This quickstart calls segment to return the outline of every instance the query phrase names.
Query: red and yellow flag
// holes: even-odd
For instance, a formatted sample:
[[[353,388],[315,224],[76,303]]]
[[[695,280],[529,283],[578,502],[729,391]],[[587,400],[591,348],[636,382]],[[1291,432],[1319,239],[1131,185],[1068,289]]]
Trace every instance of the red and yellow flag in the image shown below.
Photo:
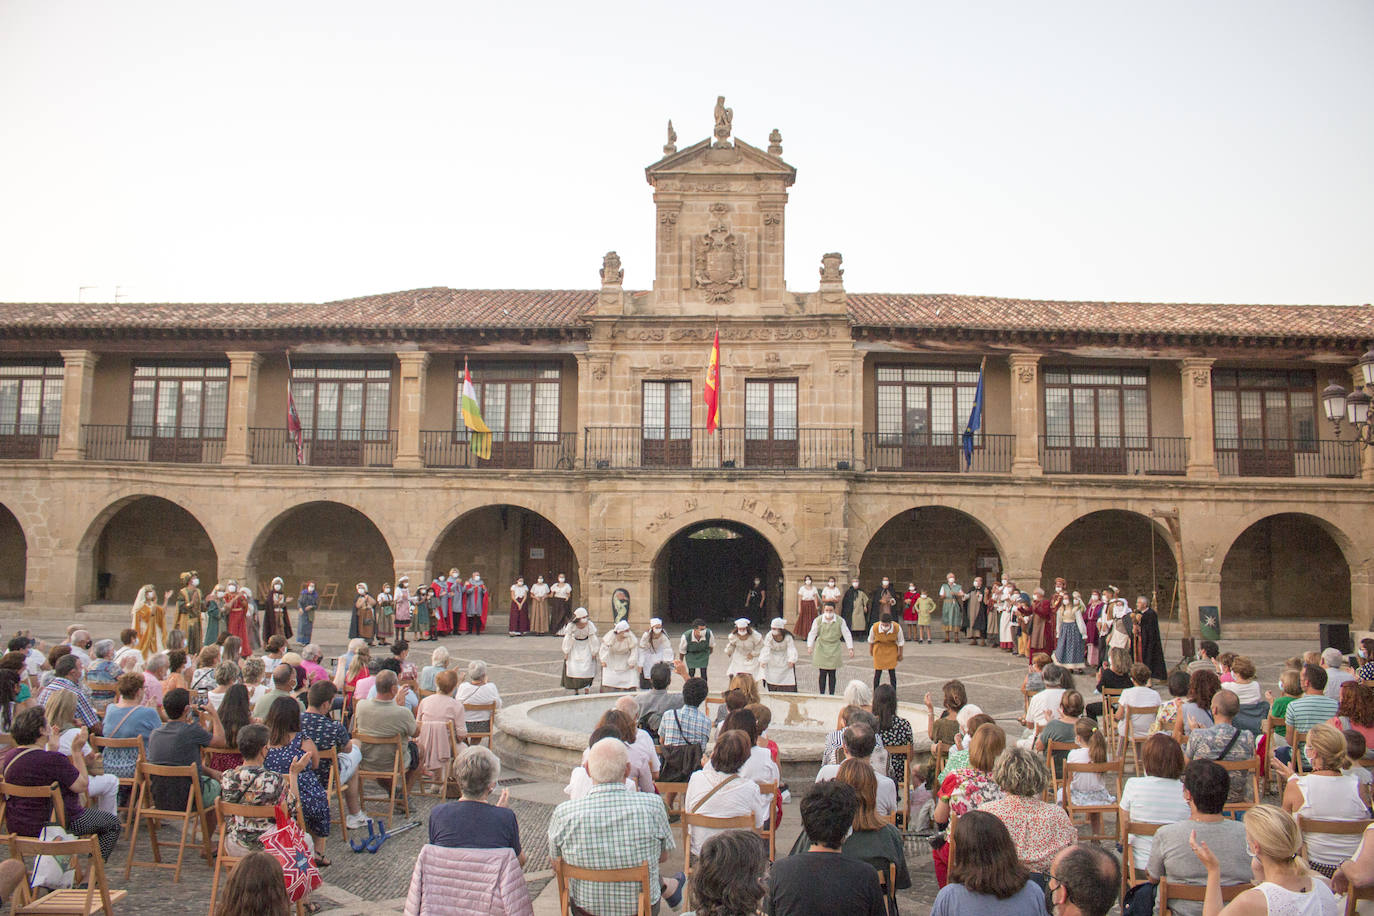
[[[708,434],[716,431],[719,394],[719,333],[717,328],[714,335],[712,350],[708,364],[704,389],[704,398],[707,408],[707,428]]]

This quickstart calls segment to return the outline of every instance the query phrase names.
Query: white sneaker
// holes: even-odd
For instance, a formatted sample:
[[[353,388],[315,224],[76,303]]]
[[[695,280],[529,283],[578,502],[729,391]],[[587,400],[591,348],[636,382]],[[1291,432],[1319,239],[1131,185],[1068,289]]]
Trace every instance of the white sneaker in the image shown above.
[[[369,819],[366,814],[360,813],[356,815],[347,815],[345,821],[347,829],[354,830],[359,830],[366,829]]]

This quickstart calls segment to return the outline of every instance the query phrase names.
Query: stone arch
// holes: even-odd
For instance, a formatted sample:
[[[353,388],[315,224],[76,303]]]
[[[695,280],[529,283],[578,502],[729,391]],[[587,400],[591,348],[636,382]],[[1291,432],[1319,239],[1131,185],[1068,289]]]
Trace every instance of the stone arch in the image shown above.
[[[372,515],[355,506],[331,498],[314,498],[300,501],[279,511],[260,528],[247,554],[245,567],[247,582],[256,592],[272,577],[281,576],[288,593],[294,594],[306,579],[314,580],[321,590],[336,582],[345,605],[355,583],[365,581],[374,593],[385,583],[394,582],[395,566],[390,540]]]
[[[1361,568],[1373,559],[1362,554],[1360,546],[1347,529],[1357,530],[1362,521],[1358,523],[1349,519],[1345,525],[1339,524],[1330,517],[1317,516],[1309,512],[1310,504],[1279,505],[1267,505],[1243,515],[1232,525],[1228,526],[1230,537],[1216,544],[1213,556],[1224,558],[1243,534],[1257,523],[1265,519],[1281,515],[1302,516],[1324,531],[1336,544],[1352,571]],[[1362,515],[1368,511],[1366,506],[1358,510]],[[1212,544],[1207,548],[1212,551]]]
[[[744,600],[756,574],[763,581],[768,599],[763,618],[784,615],[785,572],[781,555],[768,537],[754,525],[727,519],[706,519],[679,526],[662,544],[653,557],[651,602],[655,614],[680,624],[700,616],[712,623],[731,620],[743,613]],[[767,619],[755,619],[755,626],[767,627]]]
[[[180,501],[161,494],[137,493],[122,496],[107,504],[88,524],[77,545],[75,593],[78,605],[99,600],[123,601],[126,594],[130,602],[138,587],[151,582],[161,591],[179,586],[179,573],[195,569],[205,583],[213,580],[218,573],[219,555],[215,540],[199,515]]]
[[[423,562],[426,576],[441,571],[434,565],[442,560],[439,551],[443,542],[463,518],[481,510],[507,507],[521,510],[543,518],[560,532],[572,549],[577,567],[585,569],[588,546],[584,536],[585,524],[571,517],[571,511],[558,505],[558,494],[546,500],[531,498],[528,493],[504,492],[496,496],[485,493],[455,504],[432,516],[441,520],[418,543],[422,552],[416,558]]]
[[[1045,549],[1041,563],[1041,587],[1051,590],[1055,577],[1064,577],[1070,590],[1081,590],[1086,602],[1090,590],[1114,585],[1133,607],[1137,594],[1154,595],[1155,606],[1163,620],[1177,614],[1178,559],[1167,529],[1160,521],[1135,510],[1113,507],[1093,510],[1080,515],[1063,525]],[[1151,544],[1153,540],[1153,567]]]
[[[1308,618],[1344,622],[1352,617],[1352,574],[1359,565],[1351,562],[1355,545],[1338,526],[1327,520],[1306,512],[1269,512],[1241,527],[1224,550],[1220,573],[1220,597],[1223,626],[1227,621],[1284,618]]]
[[[24,599],[27,571],[28,539],[22,524],[16,514],[6,506],[0,503],[0,600],[20,600]]]
[[[991,504],[985,507],[972,502],[957,504],[952,501],[906,496],[876,499],[860,496],[850,500],[849,542],[851,551],[851,568],[858,568],[862,563],[862,557],[881,530],[894,520],[913,510],[944,509],[969,517],[987,538],[1005,567],[1018,566],[1013,556],[1017,538],[1001,524],[996,513],[990,510]],[[943,582],[943,570],[940,575]]]
[[[922,591],[936,590],[944,583],[946,572],[953,571],[961,584],[968,587],[975,575],[994,576],[1006,569],[1009,561],[1000,536],[976,515],[963,509],[941,504],[920,504],[905,508],[889,516],[864,540],[857,567],[861,588],[870,591],[878,587],[882,576],[888,576],[898,591],[904,591],[908,582],[914,581]]]
[[[769,520],[734,507],[718,504],[691,509],[668,520],[654,519],[643,529],[649,540],[636,542],[635,550],[636,556],[648,558],[651,564],[657,560],[665,546],[683,529],[708,521],[729,522],[755,531],[769,544],[779,557],[784,569],[793,569],[799,565],[797,554],[798,536],[794,527],[784,520],[774,519],[775,524],[770,524]]]

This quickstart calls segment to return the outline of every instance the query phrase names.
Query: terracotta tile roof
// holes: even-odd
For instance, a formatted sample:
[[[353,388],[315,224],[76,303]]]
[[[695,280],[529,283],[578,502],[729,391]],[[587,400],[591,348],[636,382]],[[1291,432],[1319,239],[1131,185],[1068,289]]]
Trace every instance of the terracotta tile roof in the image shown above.
[[[263,330],[304,327],[344,329],[389,328],[556,328],[576,325],[596,301],[596,290],[459,290],[439,287],[368,296],[323,303],[0,303],[0,327],[41,328],[115,327],[130,329],[186,328]]]
[[[1162,333],[1257,337],[1336,337],[1364,339],[1374,337],[1374,306],[1252,305],[1100,302],[1027,300],[947,294],[850,294],[846,297],[854,324],[862,326],[951,329],[957,328],[1022,331],[1083,331],[1103,333]]]

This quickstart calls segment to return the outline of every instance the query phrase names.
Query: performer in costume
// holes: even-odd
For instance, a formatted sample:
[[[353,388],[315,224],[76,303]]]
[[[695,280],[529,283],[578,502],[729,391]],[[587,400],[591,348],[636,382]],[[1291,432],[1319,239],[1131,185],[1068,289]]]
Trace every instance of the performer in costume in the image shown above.
[[[675,656],[670,639],[664,631],[662,619],[653,617],[649,622],[649,628],[641,637],[639,643],[639,670],[640,674],[639,685],[642,690],[652,689],[652,684],[650,676],[654,665],[661,662],[671,664]]]
[[[811,576],[807,575],[803,577],[803,582],[798,591],[798,598],[799,604],[797,632],[809,632],[819,607],[819,591],[813,585]]]
[[[874,688],[878,686],[885,671],[888,675],[892,686],[896,688],[896,667],[903,657],[905,641],[900,627],[893,619],[891,614],[887,612],[882,619],[871,628],[868,638],[870,652],[874,668],[873,684]]]
[[[549,634],[549,602],[550,586],[546,583],[543,575],[538,575],[535,582],[530,588],[530,601],[529,630],[532,634],[543,636]]]
[[[728,638],[724,652],[730,660],[727,669],[727,677],[732,677],[738,673],[747,673],[757,680],[760,676],[760,667],[759,656],[764,638],[762,634],[754,629],[747,618],[742,617],[735,620],[735,628]]]
[[[404,575],[399,577],[393,598],[394,616],[394,623],[397,641],[406,640],[406,633],[411,624],[413,613],[412,609],[413,601],[409,588],[409,577]]]
[[[249,586],[241,586],[240,591],[246,601],[247,607],[245,618],[245,627],[248,637],[248,641],[244,643],[243,649],[246,657],[256,653],[261,649],[260,626],[260,608]]]
[[[510,588],[511,600],[508,629],[509,635],[513,637],[520,637],[530,630],[530,625],[528,613],[529,588],[525,583],[523,577],[517,577],[516,583]]]
[[[356,595],[353,614],[356,637],[367,641],[369,645],[376,645],[375,638],[375,627],[376,599],[371,595],[365,582],[360,582],[355,586]]]
[[[782,617],[772,619],[770,633],[764,638],[759,657],[766,688],[771,692],[797,693],[796,673],[795,669],[798,656],[793,636],[786,629],[786,622]]]
[[[230,579],[226,585],[225,601],[221,608],[221,612],[226,622],[226,627],[230,635],[239,638],[242,658],[248,655],[248,616],[249,606],[248,599],[240,589],[235,579]],[[240,659],[224,659],[236,662]]]
[[[1068,667],[1080,674],[1086,659],[1086,644],[1087,626],[1083,616],[1085,606],[1078,591],[1069,596],[1065,590],[1064,580],[1060,577],[1056,582],[1056,595],[1053,601],[1057,631],[1056,649],[1053,658],[1062,666]]]
[[[443,592],[439,615],[433,621],[436,637],[463,631],[463,611],[462,598],[465,585],[457,567],[451,569],[443,581]]]
[[[1103,615],[1110,620],[1110,631],[1107,637],[1107,650],[1118,647],[1131,655],[1132,637],[1132,617],[1130,609],[1125,599],[1120,597],[1119,588],[1109,585],[1104,597],[1108,603]]]
[[[837,586],[836,578],[832,576],[828,580],[826,585],[821,588],[820,593],[820,601],[821,605],[831,604],[836,608],[838,614],[842,599],[842,592]]]
[[[682,634],[679,645],[679,656],[683,661],[688,670],[689,677],[699,676],[706,680],[708,673],[709,659],[714,647],[714,635],[702,618],[696,618],[691,629]]]
[[[388,645],[395,633],[395,610],[394,599],[389,583],[384,583],[382,590],[377,594],[376,622],[378,639],[381,644]]]
[[[1094,589],[1085,607],[1084,620],[1087,630],[1086,644],[1087,642],[1086,660],[1088,665],[1097,667],[1099,663],[1099,641],[1100,637],[1099,624],[1103,609],[1100,591]]]
[[[916,588],[915,583],[909,583],[908,588],[903,594],[901,606],[901,621],[904,628],[906,638],[917,642],[918,614],[916,606],[922,596],[920,591]]]
[[[137,638],[135,644],[142,654],[145,661],[153,655],[165,649],[166,630],[165,605],[172,596],[170,589],[164,595],[162,604],[158,604],[155,586],[148,584],[139,590],[131,609],[131,627],[137,631]]]
[[[411,630],[416,640],[434,641],[436,637],[433,635],[432,621],[438,601],[433,585],[427,586],[422,585],[418,588],[412,611]]]
[[[946,578],[946,583],[940,587],[940,595],[942,599],[942,623],[944,631],[944,643],[950,643],[952,634],[954,643],[959,643],[963,624],[963,601],[965,593],[961,586],[957,584],[955,574],[949,571]]]
[[[312,636],[316,610],[319,604],[319,596],[313,581],[306,581],[298,597],[298,615],[297,638],[298,644],[303,647],[309,644]]]
[[[832,606],[827,606],[813,624],[807,639],[808,650],[819,673],[818,680],[818,693],[835,695],[837,670],[841,664],[841,644],[847,647],[850,659],[854,655],[852,635]]]
[[[479,573],[474,571],[461,588],[461,601],[463,616],[460,626],[466,632],[479,635],[483,632],[489,612],[490,594]]]
[[[204,644],[215,644],[218,639],[222,617],[222,610],[225,599],[225,589],[223,585],[216,585],[205,604],[205,623]]]
[[[188,655],[193,656],[198,654],[202,646],[202,618],[205,602],[199,586],[199,580],[197,571],[181,573],[181,588],[177,596],[177,614],[175,628],[185,633]]]
[[[1137,599],[1137,608],[1135,614],[1135,627],[1141,662],[1150,668],[1152,677],[1157,680],[1166,680],[1168,675],[1157,612],[1151,607],[1147,596],[1141,595]]]
[[[917,642],[933,643],[933,638],[931,622],[935,611],[935,600],[929,593],[920,593],[915,605],[917,620]],[[915,591],[915,583],[909,583],[908,591]]]
[[[615,624],[611,632],[603,638],[599,654],[602,676],[601,692],[616,691],[630,691],[638,689],[638,638],[631,632],[629,622],[622,620]]]
[[[996,603],[998,614],[998,631],[999,647],[1005,652],[1013,652],[1015,647],[1015,636],[1013,628],[1015,623],[1015,614],[1013,600],[1015,587],[1004,574],[996,591]]]
[[[743,616],[751,619],[751,623],[755,620],[761,621],[766,613],[765,609],[767,593],[760,576],[755,576],[745,599]]]
[[[567,582],[565,574],[559,573],[556,581],[550,588],[550,635],[561,632],[567,622],[571,606],[572,586]]]
[[[1030,639],[1028,643],[1028,658],[1039,652],[1053,654],[1056,642],[1055,623],[1055,613],[1043,589],[1036,588],[1030,609]]]
[[[968,594],[966,601],[965,619],[969,622],[969,635],[972,645],[987,644],[988,616],[988,596],[981,576],[974,578],[974,583]]]
[[[589,619],[587,609],[579,607],[574,611],[572,623],[568,625],[562,641],[562,651],[565,661],[561,686],[577,693],[588,692],[595,678],[598,667],[599,643],[595,624]]]
[[[860,589],[858,576],[854,576],[842,599],[840,614],[846,625],[850,627],[851,631],[858,630],[866,631],[867,612],[868,606],[868,595]]]
[[[264,609],[262,627],[263,644],[267,642],[272,635],[280,635],[289,642],[293,632],[290,620],[288,606],[290,599],[284,592],[283,587],[284,583],[281,577],[275,577],[271,582],[270,592],[264,597]]]
[[[872,620],[879,620],[884,612],[893,613],[894,619],[899,615],[900,597],[888,577],[884,576],[881,581],[879,587],[873,591],[869,605],[869,611]]]

